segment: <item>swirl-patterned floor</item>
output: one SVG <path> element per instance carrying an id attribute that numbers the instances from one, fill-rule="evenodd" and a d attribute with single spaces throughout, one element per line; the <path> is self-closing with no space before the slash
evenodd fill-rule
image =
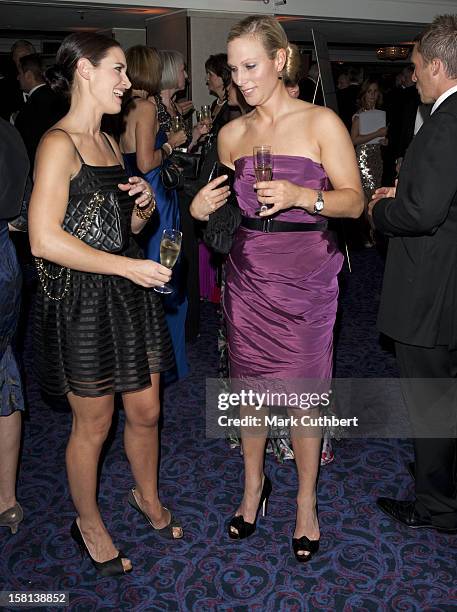
<path id="1" fill-rule="evenodd" d="M 269 455 L 266 466 L 274 484 L 267 518 L 260 518 L 257 531 L 249 540 L 234 543 L 226 537 L 226 522 L 240 499 L 242 460 L 237 450 L 230 451 L 225 441 L 205 439 L 204 398 L 204 377 L 216 375 L 216 314 L 213 306 L 206 305 L 200 338 L 190 349 L 191 377 L 164 393 L 160 495 L 184 522 L 185 536 L 179 543 L 160 540 L 125 501 L 132 481 L 122 447 L 122 411 L 103 467 L 99 497 L 102 513 L 115 540 L 134 562 L 134 572 L 123 578 L 99 579 L 87 560 L 82 563 L 68 532 L 74 513 L 66 482 L 64 456 L 71 419 L 63 403 L 52 407 L 41 399 L 34 379 L 27 377 L 29 416 L 26 422 L 18 495 L 26 515 L 16 536 L 0 528 L 0 590 L 69 590 L 72 610 L 84 612 L 91 610 L 249 611 L 362 610 L 449 610 L 457 608 L 457 537 L 426 530 L 408 531 L 378 512 L 373 502 L 378 495 L 411 495 L 413 485 L 404 465 L 411 459 L 411 444 L 400 440 L 344 440 L 335 444 L 335 461 L 322 469 L 319 484 L 319 516 L 322 534 L 320 553 L 309 564 L 301 566 L 292 558 L 290 542 L 295 510 L 296 473 L 291 461 L 280 465 Z M 395 363 L 390 353 L 381 348 L 375 326 L 383 262 L 374 250 L 367 250 L 353 255 L 353 275 L 344 273 L 336 359 L 337 376 L 396 376 Z M 25 351 L 28 372 L 33 355 Z"/>

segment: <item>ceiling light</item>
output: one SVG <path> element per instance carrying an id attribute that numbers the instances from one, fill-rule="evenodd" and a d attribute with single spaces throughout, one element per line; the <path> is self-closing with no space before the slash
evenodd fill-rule
<path id="1" fill-rule="evenodd" d="M 376 54 L 379 60 L 385 60 L 394 61 L 397 60 L 406 60 L 408 56 L 410 51 L 410 47 L 396 46 L 387 46 L 385 47 L 381 47 L 376 50 Z"/>

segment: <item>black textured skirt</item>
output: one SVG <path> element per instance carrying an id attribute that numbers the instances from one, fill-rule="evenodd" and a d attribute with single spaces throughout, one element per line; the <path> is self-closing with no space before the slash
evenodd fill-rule
<path id="1" fill-rule="evenodd" d="M 34 320 L 35 360 L 38 381 L 45 392 L 52 395 L 61 395 L 71 392 L 79 396 L 97 397 L 118 392 L 136 391 L 150 386 L 150 374 L 166 370 L 174 365 L 173 351 L 160 297 L 153 289 L 145 289 L 122 277 L 85 273 L 71 270 L 68 294 L 59 301 L 51 300 L 40 287 L 37 297 Z"/>

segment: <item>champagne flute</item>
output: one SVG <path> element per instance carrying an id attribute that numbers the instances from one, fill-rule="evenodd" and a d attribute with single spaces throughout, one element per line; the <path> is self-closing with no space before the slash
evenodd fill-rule
<path id="1" fill-rule="evenodd" d="M 172 132 L 176 133 L 183 129 L 181 116 L 179 115 L 175 115 L 175 116 L 171 118 L 171 128 Z"/>
<path id="2" fill-rule="evenodd" d="M 257 182 L 266 181 L 271 181 L 273 172 L 272 156 L 271 145 L 262 145 L 253 147 L 253 161 L 255 174 Z M 262 204 L 257 213 L 266 211 L 274 205 L 272 204 Z"/>
<path id="3" fill-rule="evenodd" d="M 211 129 L 212 122 L 211 109 L 209 105 L 202 105 L 201 108 L 201 121 L 207 125 L 208 129 Z"/>
<path id="4" fill-rule="evenodd" d="M 180 253 L 182 237 L 182 232 L 175 229 L 165 229 L 163 232 L 160 247 L 160 260 L 161 264 L 170 269 L 172 269 Z M 174 290 L 168 283 L 161 286 L 154 287 L 154 290 L 162 294 L 171 294 Z"/>

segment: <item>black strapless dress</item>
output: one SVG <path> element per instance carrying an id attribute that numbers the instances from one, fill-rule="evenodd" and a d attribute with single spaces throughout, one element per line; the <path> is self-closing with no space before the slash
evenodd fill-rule
<path id="1" fill-rule="evenodd" d="M 173 351 L 160 297 L 155 291 L 141 287 L 122 277 L 89 273 L 71 270 L 68 293 L 59 301 L 51 300 L 40 285 L 37 297 L 34 322 L 35 360 L 38 380 L 43 390 L 52 395 L 61 395 L 71 392 L 79 396 L 97 397 L 118 392 L 136 391 L 149 386 L 151 373 L 167 370 L 174 365 Z M 71 180 L 68 208 L 82 194 L 113 190 L 118 194 L 121 211 L 121 222 L 129 238 L 123 251 L 116 254 L 142 260 L 143 255 L 130 230 L 134 199 L 118 189 L 117 184 L 128 182 L 128 177 L 121 165 L 104 167 L 92 166 L 83 163 L 80 172 Z M 60 293 L 62 279 L 53 287 Z"/>

